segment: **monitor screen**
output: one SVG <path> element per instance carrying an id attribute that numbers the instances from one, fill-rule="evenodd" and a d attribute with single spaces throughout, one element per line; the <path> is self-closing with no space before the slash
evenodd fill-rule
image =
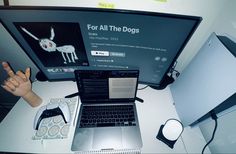
<path id="1" fill-rule="evenodd" d="M 24 50 L 40 70 L 50 81 L 57 80 L 75 80 L 74 71 L 81 67 L 85 67 L 117 69 L 121 69 L 138 68 L 140 73 L 139 82 L 140 83 L 156 86 L 160 85 L 163 79 L 170 69 L 201 21 L 200 17 L 139 11 L 117 10 L 107 9 L 85 8 L 51 7 L 0 7 L 0 18 L 1 22 L 8 31 Z"/>

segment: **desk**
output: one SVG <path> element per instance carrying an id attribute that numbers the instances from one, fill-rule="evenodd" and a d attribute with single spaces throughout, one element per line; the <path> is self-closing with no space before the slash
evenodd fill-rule
<path id="1" fill-rule="evenodd" d="M 143 144 L 142 153 L 200 153 L 203 147 L 206 143 L 198 127 L 191 128 L 186 126 L 182 135 L 175 144 L 174 149 L 171 149 L 163 143 L 155 138 L 158 132 L 160 125 L 165 123 L 166 120 L 170 118 L 175 118 L 179 119 L 175 109 L 169 87 L 163 90 L 155 90 L 149 87 L 145 89 L 137 91 L 137 96 L 143 99 L 145 103 L 136 102 L 137 109 Z M 15 105 L 5 118 L 0 124 L 0 151 L 11 152 L 36 153 L 74 153 L 70 150 L 72 142 L 75 126 L 71 126 L 68 136 L 68 138 L 64 139 L 38 140 L 31 140 L 35 132 L 33 128 L 33 123 L 35 115 L 40 107 L 32 108 L 21 98 Z M 33 83 L 33 89 L 43 100 L 41 106 L 47 104 L 50 98 L 60 98 L 73 93 L 77 91 L 76 83 L 71 81 L 61 82 L 41 82 L 37 81 Z M 205 152 L 210 152 L 207 148 Z"/>

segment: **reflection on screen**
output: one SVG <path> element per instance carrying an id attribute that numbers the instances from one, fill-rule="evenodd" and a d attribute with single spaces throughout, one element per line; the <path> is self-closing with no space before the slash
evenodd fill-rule
<path id="1" fill-rule="evenodd" d="M 109 78 L 109 98 L 113 99 L 116 98 L 134 98 L 136 93 L 137 78 Z"/>

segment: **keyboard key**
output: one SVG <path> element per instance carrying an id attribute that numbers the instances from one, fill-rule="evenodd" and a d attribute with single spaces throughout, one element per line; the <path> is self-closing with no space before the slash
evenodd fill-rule
<path id="1" fill-rule="evenodd" d="M 134 126 L 136 125 L 135 121 L 134 110 L 132 105 L 121 105 L 117 106 L 111 105 L 109 106 L 84 106 L 82 112 L 81 120 L 80 123 L 80 127 L 86 128 L 89 127 L 104 127 L 123 126 Z"/>

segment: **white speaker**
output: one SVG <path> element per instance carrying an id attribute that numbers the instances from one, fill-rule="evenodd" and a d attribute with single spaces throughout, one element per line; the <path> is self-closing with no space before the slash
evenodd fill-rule
<path id="1" fill-rule="evenodd" d="M 176 109 L 180 119 L 184 126 L 187 126 L 192 124 L 218 106 L 228 98 L 236 93 L 236 44 L 232 41 L 226 37 L 222 36 L 218 36 L 214 33 L 212 33 L 200 50 L 187 67 L 183 71 L 173 84 L 170 86 Z"/>
<path id="2" fill-rule="evenodd" d="M 160 128 L 156 137 L 158 139 L 167 145 L 171 148 L 173 149 L 174 147 L 174 145 L 182 133 L 184 129 L 182 124 L 179 120 L 175 119 L 168 119 L 165 123 L 165 124 L 160 126 Z"/>

